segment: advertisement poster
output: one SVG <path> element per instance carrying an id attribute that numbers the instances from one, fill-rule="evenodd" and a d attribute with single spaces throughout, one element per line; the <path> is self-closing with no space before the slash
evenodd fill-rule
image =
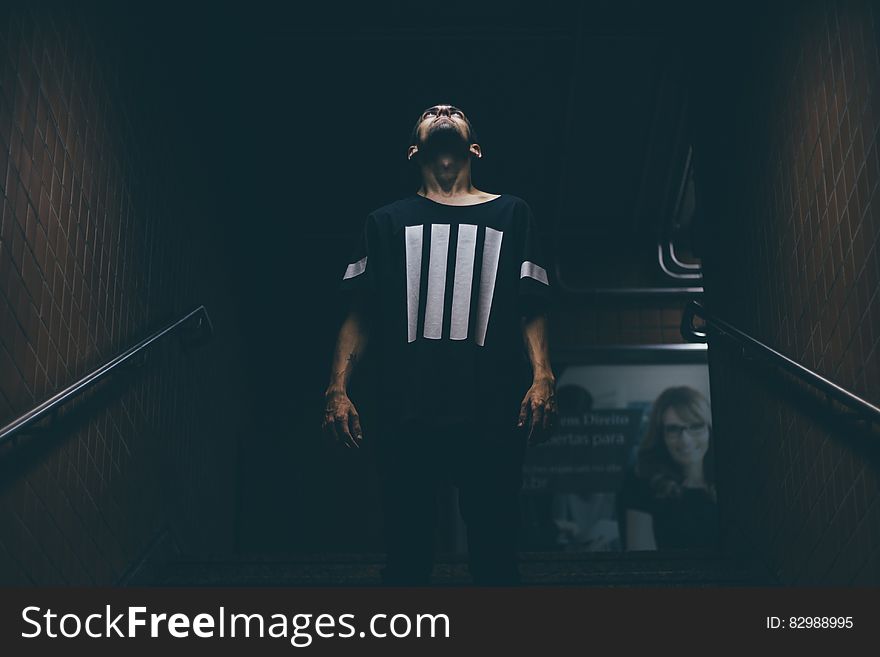
<path id="1" fill-rule="evenodd" d="M 654 347 L 606 349 L 586 352 L 556 364 L 559 416 L 556 430 L 549 441 L 528 450 L 523 475 L 521 546 L 525 551 L 604 551 L 711 548 L 717 544 L 717 511 L 709 402 L 709 378 L 705 350 L 662 345 Z"/>

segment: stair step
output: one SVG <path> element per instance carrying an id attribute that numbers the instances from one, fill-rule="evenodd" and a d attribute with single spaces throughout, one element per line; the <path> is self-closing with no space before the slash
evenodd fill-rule
<path id="1" fill-rule="evenodd" d="M 621 553 L 562 554 L 556 553 L 525 553 L 521 555 L 520 568 L 523 586 L 695 586 L 700 587 L 773 585 L 772 577 L 756 562 L 748 558 L 708 553 L 627 552 Z M 160 586 L 376 586 L 380 581 L 380 573 L 384 560 L 381 554 L 336 555 L 252 555 L 235 558 L 183 557 L 156 570 L 153 584 Z M 470 584 L 465 557 L 461 555 L 437 555 L 433 579 L 436 585 L 456 586 Z"/>

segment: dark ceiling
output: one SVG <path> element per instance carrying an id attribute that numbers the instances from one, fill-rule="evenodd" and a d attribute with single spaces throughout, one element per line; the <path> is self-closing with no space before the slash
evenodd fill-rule
<path id="1" fill-rule="evenodd" d="M 426 105 L 448 101 L 465 108 L 478 130 L 485 156 L 475 169 L 475 184 L 486 191 L 518 194 L 533 206 L 556 258 L 580 285 L 608 284 L 601 273 L 620 280 L 621 271 L 608 274 L 608 262 L 649 272 L 635 284 L 664 284 L 655 256 L 658 237 L 669 232 L 687 160 L 687 49 L 695 19 L 690 3 L 633 2 L 536 3 L 520 8 L 501 3 L 371 4 L 348 10 L 335 5 L 305 9 L 284 4 L 123 9 L 100 11 L 109 33 L 143 70 L 144 81 L 161 72 L 155 93 L 190 137 L 196 153 L 195 163 L 223 195 L 232 232 L 240 220 L 284 241 L 293 229 L 297 238 L 335 239 L 352 234 L 366 212 L 415 190 L 417 182 L 403 157 L 414 118 Z M 676 236 L 683 252 L 690 250 L 686 231 Z"/>

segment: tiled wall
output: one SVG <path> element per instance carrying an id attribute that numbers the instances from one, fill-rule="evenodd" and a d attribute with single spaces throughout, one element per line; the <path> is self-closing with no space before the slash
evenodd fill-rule
<path id="1" fill-rule="evenodd" d="M 880 259 L 877 252 L 880 229 L 880 156 L 876 137 L 880 124 L 880 11 L 870 2 L 789 3 L 768 16 L 766 8 L 745 17 L 726 41 L 708 35 L 702 43 L 704 60 L 696 69 L 698 189 L 707 248 L 703 256 L 707 305 L 726 320 L 874 404 L 880 404 Z M 719 339 L 709 344 L 713 407 L 718 432 L 719 502 L 730 543 L 758 550 L 785 583 L 880 584 L 880 481 L 876 449 L 861 449 L 860 429 L 845 426 L 770 373 L 742 358 L 737 349 Z"/>
<path id="2" fill-rule="evenodd" d="M 7 423 L 167 322 L 204 302 L 218 323 L 217 292 L 208 288 L 212 265 L 196 240 L 199 207 L 180 192 L 174 136 L 156 124 L 147 99 L 140 99 L 124 61 L 103 50 L 95 27 L 69 14 L 3 10 L 0 22 L 0 424 Z M 104 584 L 122 581 L 159 540 L 185 552 L 208 540 L 220 551 L 231 535 L 233 420 L 214 410 L 222 407 L 221 342 L 187 354 L 173 341 L 159 345 L 139 372 L 100 384 L 102 394 L 113 393 L 89 412 L 84 424 L 0 449 L 0 584 Z"/>
<path id="3" fill-rule="evenodd" d="M 685 300 L 643 297 L 633 298 L 607 296 L 597 297 L 586 296 L 581 298 L 575 297 L 565 297 L 560 300 L 550 322 L 550 349 L 568 350 L 586 346 L 610 346 L 682 343 L 680 324 Z"/>

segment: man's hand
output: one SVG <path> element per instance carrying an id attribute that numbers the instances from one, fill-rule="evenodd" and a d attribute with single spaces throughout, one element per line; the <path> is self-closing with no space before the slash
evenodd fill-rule
<path id="1" fill-rule="evenodd" d="M 323 431 L 338 444 L 344 444 L 347 448 L 354 447 L 358 448 L 362 439 L 362 433 L 359 415 L 355 407 L 344 390 L 329 389 L 325 394 L 325 403 L 324 418 L 322 426 Z"/>
<path id="2" fill-rule="evenodd" d="M 535 379 L 532 385 L 522 400 L 521 404 L 518 427 L 529 427 L 528 444 L 533 445 L 545 442 L 549 439 L 550 433 L 555 427 L 557 412 L 555 396 L 555 378 L 547 376 Z"/>

